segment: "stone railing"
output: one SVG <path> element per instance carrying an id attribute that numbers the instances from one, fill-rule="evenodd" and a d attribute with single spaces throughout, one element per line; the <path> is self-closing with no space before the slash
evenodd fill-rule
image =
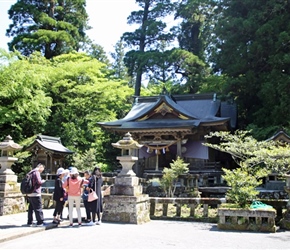
<path id="1" fill-rule="evenodd" d="M 276 232 L 275 220 L 276 216 L 276 210 L 272 209 L 240 209 L 218 208 L 218 214 L 219 218 L 218 227 L 219 229 L 228 230 L 240 230 L 251 231 L 272 232 Z"/>
<path id="2" fill-rule="evenodd" d="M 199 215 L 199 218 L 209 218 L 209 206 L 217 208 L 220 204 L 225 202 L 225 199 L 221 198 L 168 198 L 150 197 L 150 219 L 166 219 L 183 220 L 181 219 L 188 220 L 195 220 L 197 217 L 197 208 L 200 212 L 201 209 L 201 215 Z M 217 220 L 217 218 L 212 218 Z"/>

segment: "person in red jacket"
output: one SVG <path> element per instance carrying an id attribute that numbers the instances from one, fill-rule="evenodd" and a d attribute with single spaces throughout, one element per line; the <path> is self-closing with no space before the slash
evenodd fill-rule
<path id="1" fill-rule="evenodd" d="M 76 208 L 78 219 L 78 226 L 82 226 L 81 211 L 80 207 L 81 201 L 81 197 L 82 191 L 81 191 L 83 184 L 87 183 L 89 181 L 86 181 L 82 178 L 79 175 L 77 168 L 73 167 L 72 168 L 70 172 L 70 176 L 63 184 L 63 188 L 68 190 L 67 193 L 68 193 L 68 197 L 69 215 L 70 227 L 74 226 L 73 225 L 73 212 L 74 202 Z"/>

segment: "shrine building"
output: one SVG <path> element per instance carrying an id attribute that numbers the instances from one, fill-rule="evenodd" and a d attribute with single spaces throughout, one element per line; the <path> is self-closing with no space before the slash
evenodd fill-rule
<path id="1" fill-rule="evenodd" d="M 189 163 L 190 173 L 212 175 L 219 178 L 221 174 L 221 167 L 226 167 L 228 158 L 223 153 L 207 147 L 202 144 L 206 141 L 204 137 L 212 131 L 228 131 L 235 130 L 237 125 L 237 108 L 235 103 L 224 101 L 217 99 L 216 94 L 199 94 L 177 95 L 162 94 L 158 96 L 142 97 L 136 97 L 131 110 L 124 118 L 117 120 L 98 123 L 101 127 L 109 131 L 120 134 L 122 136 L 129 132 L 136 141 L 143 146 L 141 149 L 134 151 L 139 160 L 134 169 L 137 176 L 142 177 L 147 174 L 151 174 L 153 177 L 161 173 L 164 167 L 170 167 L 170 163 L 178 157 L 181 157 L 185 162 Z"/>
<path id="2" fill-rule="evenodd" d="M 24 150 L 32 152 L 32 167 L 34 168 L 38 163 L 42 163 L 46 166 L 45 171 L 47 174 L 54 175 L 56 174 L 56 170 L 60 167 L 66 168 L 69 166 L 65 166 L 65 161 L 66 157 L 75 153 L 64 146 L 63 146 L 59 137 L 55 137 L 44 135 L 38 135 L 34 142 Z"/>

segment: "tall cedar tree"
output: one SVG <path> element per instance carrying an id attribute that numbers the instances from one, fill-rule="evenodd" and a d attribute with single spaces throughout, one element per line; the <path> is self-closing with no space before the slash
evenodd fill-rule
<path id="1" fill-rule="evenodd" d="M 114 74 L 117 78 L 124 79 L 128 79 L 129 82 L 132 82 L 131 81 L 127 73 L 127 69 L 124 63 L 125 52 L 125 48 L 124 43 L 121 38 L 114 46 L 115 52 L 111 53 L 110 54 L 113 59 L 112 68 L 114 70 Z M 131 86 L 131 84 L 128 85 Z"/>
<path id="2" fill-rule="evenodd" d="M 260 127 L 267 127 L 275 125 L 289 127 L 290 122 L 289 113 L 290 101 L 289 97 L 290 93 L 290 27 L 289 23 L 290 17 L 290 1 L 238 0 L 225 0 L 220 2 L 219 8 L 224 12 L 220 17 L 216 29 L 216 53 L 213 58 L 215 70 L 230 77 L 231 90 L 237 98 L 241 117 L 240 127 L 253 123 Z"/>
<path id="3" fill-rule="evenodd" d="M 136 75 L 135 92 L 135 96 L 140 96 L 142 77 L 143 74 L 146 70 L 146 64 L 148 69 L 148 65 L 153 64 L 151 54 L 155 51 L 159 44 L 164 41 L 168 42 L 172 40 L 172 35 L 168 32 L 166 32 L 166 24 L 163 19 L 170 14 L 173 10 L 174 5 L 172 4 L 170 0 L 136 0 L 136 2 L 142 9 L 137 11 L 133 11 L 128 18 L 128 24 L 137 24 L 141 26 L 133 32 L 128 32 L 124 33 L 122 38 L 127 45 L 134 49 L 126 53 L 124 62 L 128 68 L 129 75 L 132 76 Z M 157 58 L 156 53 L 154 53 L 154 57 Z"/>
<path id="4" fill-rule="evenodd" d="M 85 10 L 86 2 L 85 0 L 18 0 L 10 9 L 8 12 L 9 16 L 13 23 L 8 27 L 6 35 L 13 38 L 11 42 L 8 45 L 10 51 L 17 49 L 24 55 L 29 55 L 36 51 L 40 51 L 48 59 L 61 54 L 67 53 L 73 50 L 79 51 L 81 43 L 85 41 L 85 31 L 89 28 L 88 24 L 88 15 Z"/>
<path id="5" fill-rule="evenodd" d="M 211 40 L 212 33 L 212 24 L 215 19 L 215 9 L 216 1 L 212 0 L 183 0 L 178 4 L 175 16 L 177 18 L 181 18 L 181 22 L 177 28 L 179 47 L 184 50 L 191 52 L 195 55 L 202 59 L 206 59 L 205 53 L 206 45 L 208 45 Z"/>

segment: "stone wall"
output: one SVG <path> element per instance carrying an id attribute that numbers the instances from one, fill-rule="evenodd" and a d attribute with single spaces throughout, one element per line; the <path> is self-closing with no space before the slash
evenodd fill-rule
<path id="1" fill-rule="evenodd" d="M 18 213 L 27 211 L 26 210 L 26 204 L 24 196 L 20 193 L 16 193 L 4 194 L 2 191 L 0 194 L 0 215 L 6 215 Z"/>

